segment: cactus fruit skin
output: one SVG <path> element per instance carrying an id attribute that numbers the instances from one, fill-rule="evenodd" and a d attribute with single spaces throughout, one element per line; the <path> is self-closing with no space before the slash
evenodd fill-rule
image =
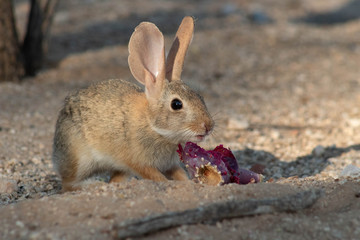
<path id="1" fill-rule="evenodd" d="M 207 151 L 200 147 L 196 144 L 188 141 L 183 148 L 180 143 L 177 151 L 180 157 L 180 159 L 185 165 L 189 174 L 189 177 L 197 182 L 213 185 L 221 185 L 231 183 L 244 184 L 262 182 L 262 175 L 243 168 L 239 168 L 237 160 L 229 149 L 225 148 L 221 145 L 217 146 L 214 150 Z"/>

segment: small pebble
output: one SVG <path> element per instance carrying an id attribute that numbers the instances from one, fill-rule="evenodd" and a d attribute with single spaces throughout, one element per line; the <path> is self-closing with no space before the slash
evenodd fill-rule
<path id="1" fill-rule="evenodd" d="M 279 139 L 280 137 L 280 132 L 276 130 L 273 131 L 272 130 L 270 134 L 271 138 L 275 139 Z"/>
<path id="2" fill-rule="evenodd" d="M 18 188 L 16 181 L 8 179 L 2 178 L 0 178 L 0 193 L 10 193 L 15 192 L 19 189 Z"/>
<path id="3" fill-rule="evenodd" d="M 16 227 L 17 226 L 21 228 L 25 227 L 24 223 L 20 221 L 16 221 L 15 225 L 16 223 Z"/>
<path id="4" fill-rule="evenodd" d="M 312 154 L 317 157 L 318 157 L 322 156 L 325 152 L 325 148 L 321 145 L 316 146 L 313 150 L 312 153 Z"/>
<path id="5" fill-rule="evenodd" d="M 356 118 L 351 118 L 347 120 L 348 123 L 350 127 L 356 128 L 360 126 L 360 119 Z"/>
<path id="6" fill-rule="evenodd" d="M 265 166 L 265 165 L 257 163 L 253 165 L 250 169 L 252 171 L 259 174 L 264 174 Z"/>

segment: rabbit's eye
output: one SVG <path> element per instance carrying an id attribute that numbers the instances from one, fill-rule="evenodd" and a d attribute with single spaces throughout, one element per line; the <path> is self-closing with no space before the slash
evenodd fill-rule
<path id="1" fill-rule="evenodd" d="M 174 110 L 178 110 L 182 109 L 183 105 L 182 101 L 178 99 L 173 99 L 171 103 L 171 108 Z"/>

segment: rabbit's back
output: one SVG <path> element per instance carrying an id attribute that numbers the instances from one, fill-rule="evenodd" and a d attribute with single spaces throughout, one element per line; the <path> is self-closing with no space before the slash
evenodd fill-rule
<path id="1" fill-rule="evenodd" d="M 129 132 L 131 123 L 130 116 L 134 113 L 135 105 L 141 105 L 145 99 L 142 89 L 136 85 L 122 80 L 109 80 L 92 85 L 85 89 L 80 90 L 66 98 L 64 105 L 59 114 L 54 138 L 53 153 L 53 161 L 55 169 L 63 176 L 72 174 L 82 163 L 93 164 L 99 164 L 98 170 L 112 168 L 113 161 L 111 156 L 99 156 L 104 152 L 116 152 L 126 147 L 131 141 Z M 91 162 L 90 159 L 103 159 L 97 163 Z M 109 159 L 109 161 L 104 161 L 104 159 Z M 75 179 L 80 176 L 74 176 Z"/>
<path id="2" fill-rule="evenodd" d="M 96 129 L 101 128 L 102 133 L 107 128 L 109 133 L 111 133 L 118 129 L 117 125 L 125 120 L 128 114 L 130 109 L 133 109 L 132 105 L 144 96 L 142 89 L 134 84 L 121 80 L 114 79 L 97 83 L 88 87 L 88 88 L 80 90 L 66 98 L 63 108 L 60 113 L 57 124 L 64 124 L 61 122 L 70 122 L 65 124 L 72 125 L 82 132 L 84 138 L 89 140 L 94 133 L 98 137 L 99 135 L 95 133 Z"/>

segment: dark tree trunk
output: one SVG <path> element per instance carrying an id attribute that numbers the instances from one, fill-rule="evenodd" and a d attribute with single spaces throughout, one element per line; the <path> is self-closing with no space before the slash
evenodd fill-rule
<path id="1" fill-rule="evenodd" d="M 23 76 L 23 68 L 21 59 L 19 43 L 17 35 L 13 11 L 12 0 L 0 0 L 0 82 L 5 81 L 17 81 L 22 74 Z"/>
<path id="2" fill-rule="evenodd" d="M 34 76 L 38 70 L 39 71 L 42 66 L 45 54 L 47 53 L 47 43 L 48 35 L 57 4 L 60 0 L 31 0 L 31 5 L 25 37 L 22 46 L 19 42 L 16 29 L 12 0 L 0 0 L 0 81 L 16 81 L 22 76 Z"/>
<path id="3" fill-rule="evenodd" d="M 38 70 L 42 67 L 43 60 L 45 55 L 47 51 L 47 42 L 49 30 L 51 25 L 55 10 L 58 0 L 31 0 L 31 7 L 29 16 L 29 20 L 25 37 L 22 49 L 23 58 L 24 60 L 25 74 L 30 76 L 34 76 Z"/>

